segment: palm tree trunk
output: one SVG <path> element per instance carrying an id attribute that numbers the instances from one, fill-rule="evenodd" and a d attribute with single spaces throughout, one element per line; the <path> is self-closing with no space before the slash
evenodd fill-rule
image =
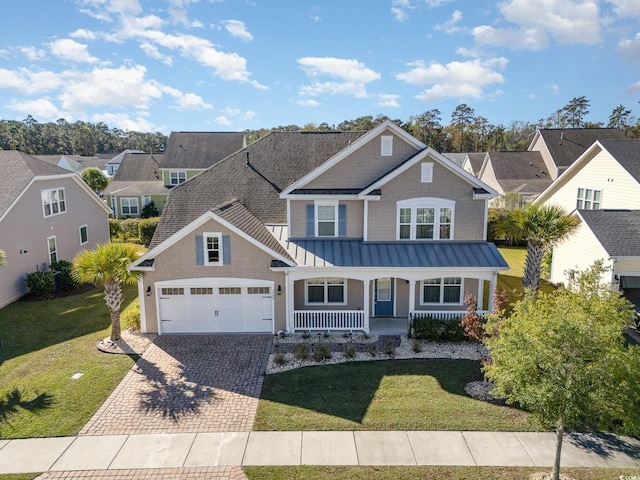
<path id="1" fill-rule="evenodd" d="M 122 302 L 122 292 L 120 280 L 117 278 L 104 284 L 105 296 L 105 301 L 110 313 L 111 323 L 111 333 L 110 340 L 115 341 L 120 340 L 121 336 L 120 315 L 120 310 Z"/>
<path id="2" fill-rule="evenodd" d="M 561 454 L 563 438 L 564 430 L 563 420 L 561 416 L 557 423 L 556 430 L 556 452 L 552 475 L 552 480 L 560 480 L 560 472 Z"/>
<path id="3" fill-rule="evenodd" d="M 538 290 L 542 264 L 543 259 L 546 251 L 540 243 L 530 239 L 527 244 L 527 251 L 525 263 L 525 267 L 522 282 L 524 288 L 529 288 L 534 293 Z"/>

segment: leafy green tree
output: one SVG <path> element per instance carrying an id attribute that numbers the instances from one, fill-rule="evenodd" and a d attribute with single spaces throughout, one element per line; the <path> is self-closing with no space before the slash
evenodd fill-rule
<path id="1" fill-rule="evenodd" d="M 566 213 L 562 208 L 552 205 L 529 204 L 523 208 L 510 211 L 510 220 L 519 236 L 527 240 L 527 249 L 524 274 L 522 281 L 524 287 L 529 289 L 534 293 L 538 290 L 543 258 L 546 252 L 556 244 L 571 234 L 577 226 L 577 219 L 573 216 Z"/>
<path id="2" fill-rule="evenodd" d="M 626 109 L 623 105 L 620 104 L 614 108 L 612 112 L 609 117 L 608 128 L 625 128 L 629 126 L 633 123 L 633 118 L 631 115 L 632 111 L 630 109 Z"/>
<path id="3" fill-rule="evenodd" d="M 128 265 L 140 257 L 143 253 L 143 248 L 139 245 L 128 243 L 110 243 L 97 246 L 95 250 L 85 250 L 79 253 L 74 259 L 74 274 L 81 283 L 90 283 L 104 286 L 104 298 L 111 317 L 111 340 L 116 341 L 121 338 L 120 311 L 123 299 L 122 294 L 122 284 L 137 284 L 140 273 L 130 271 Z"/>
<path id="4" fill-rule="evenodd" d="M 575 97 L 569 101 L 567 105 L 564 106 L 562 110 L 566 116 L 568 123 L 571 128 L 579 128 L 584 127 L 584 119 L 589 113 L 590 101 L 584 96 L 579 97 Z"/>
<path id="5" fill-rule="evenodd" d="M 81 173 L 82 178 L 93 191 L 98 193 L 103 191 L 107 186 L 109 182 L 108 178 L 97 168 L 88 168 Z"/>
<path id="6" fill-rule="evenodd" d="M 145 219 L 146 219 L 159 216 L 159 212 L 157 207 L 156 206 L 154 201 L 151 201 L 143 207 L 140 214 L 140 218 Z"/>
<path id="7" fill-rule="evenodd" d="M 559 479 L 561 452 L 564 432 L 574 430 L 592 430 L 637 434 L 640 430 L 640 347 L 626 344 L 622 334 L 632 314 L 632 306 L 608 285 L 602 285 L 601 280 L 604 270 L 600 262 L 584 272 L 579 272 L 574 283 L 567 289 L 562 288 L 550 293 L 528 294 L 513 306 L 512 313 L 506 317 L 499 313 L 490 316 L 487 325 L 488 336 L 483 339 L 491 354 L 492 362 L 484 367 L 486 377 L 496 385 L 493 394 L 503 397 L 510 404 L 516 403 L 528 410 L 545 426 L 556 429 L 556 452 L 552 478 Z"/>
<path id="8" fill-rule="evenodd" d="M 441 123 L 440 111 L 437 109 L 433 109 L 416 116 L 411 116 L 407 125 L 408 129 L 414 136 L 429 146 L 440 152 L 441 150 L 443 131 L 443 127 Z"/>
<path id="9" fill-rule="evenodd" d="M 459 135 L 459 152 L 465 151 L 464 144 L 465 134 L 475 119 L 475 110 L 463 103 L 457 106 L 453 112 L 451 117 L 452 127 L 458 131 Z"/>

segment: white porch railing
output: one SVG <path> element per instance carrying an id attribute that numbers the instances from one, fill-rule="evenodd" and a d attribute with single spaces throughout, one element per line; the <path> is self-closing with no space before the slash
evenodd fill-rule
<path id="1" fill-rule="evenodd" d="M 294 331 L 321 330 L 336 330 L 341 331 L 364 330 L 364 311 L 294 311 Z"/>
<path id="2" fill-rule="evenodd" d="M 411 312 L 411 316 L 414 318 L 418 318 L 429 317 L 440 320 L 451 320 L 460 319 L 467 313 L 466 310 L 452 311 L 440 311 L 420 310 Z M 481 316 L 489 312 L 478 310 L 476 313 Z"/>

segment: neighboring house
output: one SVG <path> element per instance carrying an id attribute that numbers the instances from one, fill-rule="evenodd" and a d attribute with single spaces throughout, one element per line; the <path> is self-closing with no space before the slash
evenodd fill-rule
<path id="1" fill-rule="evenodd" d="M 37 159 L 45 161 L 51 164 L 56 165 L 69 171 L 80 173 L 89 168 L 97 168 L 107 175 L 107 169 L 106 162 L 109 161 L 96 156 L 66 155 L 32 155 Z"/>
<path id="2" fill-rule="evenodd" d="M 485 156 L 483 163 L 477 175 L 480 180 L 488 185 L 501 195 L 510 192 L 515 192 L 521 194 L 524 201 L 529 201 L 547 188 L 552 182 L 540 152 L 488 152 Z"/>
<path id="3" fill-rule="evenodd" d="M 603 260 L 608 270 L 605 281 L 618 281 L 621 288 L 640 282 L 640 236 L 638 230 L 640 215 L 640 140 L 598 140 L 591 146 L 546 190 L 536 199 L 537 203 L 557 205 L 568 211 L 576 210 L 581 222 L 576 232 L 554 248 L 550 279 L 554 284 L 566 283 L 573 271 L 585 269 L 599 259 Z"/>
<path id="4" fill-rule="evenodd" d="M 6 264 L 2 267 L 0 287 L 0 308 L 28 293 L 25 280 L 26 273 L 47 270 L 51 262 L 57 260 L 72 260 L 79 251 L 109 241 L 108 215 L 110 210 L 95 193 L 91 191 L 79 175 L 20 152 L 0 150 L 0 163 L 3 173 L 0 177 L 0 244 L 6 255 Z"/>
<path id="5" fill-rule="evenodd" d="M 142 331 L 164 333 L 315 331 L 369 331 L 395 325 L 406 328 L 409 314 L 427 314 L 441 318 L 455 318 L 464 315 L 463 296 L 469 291 L 482 300 L 487 291 L 489 309 L 498 272 L 509 267 L 493 244 L 486 242 L 488 200 L 497 193 L 463 169 L 387 120 L 369 132 L 273 132 L 228 157 L 187 182 L 173 188 L 148 252 L 130 267 L 145 274 L 139 282 Z"/>
<path id="6" fill-rule="evenodd" d="M 617 128 L 593 128 L 589 129 L 538 129 L 528 149 L 530 151 L 537 151 L 541 154 L 552 180 L 556 179 L 598 139 L 625 139 L 624 131 Z"/>
<path id="7" fill-rule="evenodd" d="M 112 177 L 114 176 L 120 166 L 122 160 L 127 153 L 146 153 L 141 150 L 137 150 L 127 149 L 119 154 L 114 156 L 105 163 L 107 176 Z"/>
<path id="8" fill-rule="evenodd" d="M 152 201 L 160 214 L 163 210 L 169 191 L 163 184 L 159 165 L 163 158 L 163 154 L 133 153 L 127 152 L 122 157 L 119 168 L 112 180 L 103 192 L 103 197 L 112 210 L 114 218 L 135 218 L 140 217 L 143 208 Z"/>
<path id="9" fill-rule="evenodd" d="M 160 167 L 162 174 L 163 184 L 168 187 L 173 187 L 200 173 L 221 160 L 246 146 L 244 132 L 172 132 L 169 137 Z"/>
<path id="10" fill-rule="evenodd" d="M 442 155 L 449 159 L 450 160 L 454 163 L 459 166 L 463 166 L 463 164 L 466 158 L 467 154 L 468 153 L 443 153 Z"/>
<path id="11" fill-rule="evenodd" d="M 476 177 L 477 177 L 483 164 L 487 152 L 482 152 L 478 153 L 467 153 L 465 159 L 461 167 Z"/>

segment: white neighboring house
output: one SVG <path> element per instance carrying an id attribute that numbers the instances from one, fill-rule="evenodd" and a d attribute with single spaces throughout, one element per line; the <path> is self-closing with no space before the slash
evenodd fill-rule
<path id="1" fill-rule="evenodd" d="M 548 188 L 536 199 L 534 203 L 558 205 L 568 211 L 575 211 L 580 221 L 577 231 L 554 248 L 550 279 L 552 283 L 565 284 L 572 271 L 583 270 L 599 259 L 603 259 L 609 271 L 603 281 L 614 282 L 631 298 L 640 285 L 640 140 L 598 140 L 589 148 Z"/>

